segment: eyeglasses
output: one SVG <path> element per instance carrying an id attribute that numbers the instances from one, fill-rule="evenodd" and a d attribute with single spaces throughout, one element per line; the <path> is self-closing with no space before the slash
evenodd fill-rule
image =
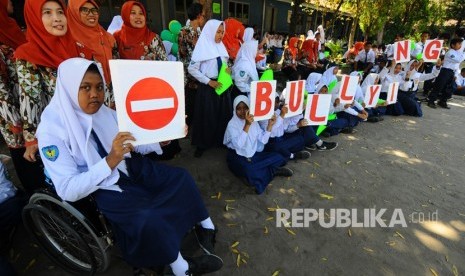
<path id="1" fill-rule="evenodd" d="M 80 7 L 82 8 L 79 9 L 81 13 L 85 15 L 89 15 L 91 13 L 94 15 L 98 15 L 99 13 L 99 9 L 95 8 Z"/>

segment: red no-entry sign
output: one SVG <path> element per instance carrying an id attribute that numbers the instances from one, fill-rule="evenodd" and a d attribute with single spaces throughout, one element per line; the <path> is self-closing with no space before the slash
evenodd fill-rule
<path id="1" fill-rule="evenodd" d="M 131 87 L 126 98 L 126 107 L 127 113 L 131 121 L 138 126 L 144 129 L 151 130 L 155 130 L 160 129 L 168 125 L 175 117 L 178 110 L 178 98 L 176 92 L 170 84 L 160 78 L 150 77 L 139 80 Z"/>

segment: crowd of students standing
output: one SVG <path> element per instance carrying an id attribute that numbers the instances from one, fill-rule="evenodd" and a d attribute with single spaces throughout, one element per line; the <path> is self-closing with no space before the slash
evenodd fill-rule
<path id="1" fill-rule="evenodd" d="M 420 81 L 434 80 L 433 90 L 428 97 L 428 106 L 448 108 L 447 101 L 450 97 L 447 88 L 455 80 L 458 90 L 463 92 L 465 72 L 454 75 L 465 58 L 461 37 L 450 40 L 450 49 L 437 64 L 424 64 L 421 60 L 413 59 L 407 64 L 395 63 L 387 49 L 384 56 L 374 53 L 371 42 L 365 42 L 354 58 L 354 72 L 350 74 L 359 78 L 355 100 L 350 104 L 341 104 L 336 94 L 340 84 L 337 78 L 339 66 L 329 66 L 324 51 L 325 36 L 321 25 L 315 33 L 309 32 L 307 37 L 289 37 L 284 51 L 282 70 L 290 81 L 305 79 L 307 93 L 332 94 L 330 113 L 334 115 L 323 129 L 309 126 L 302 114 L 287 118 L 287 103 L 283 102 L 285 91 L 277 95 L 274 116 L 269 120 L 257 122 L 249 111 L 250 83 L 259 80 L 258 68 L 264 63 L 266 46 L 280 48 L 283 44 L 283 37 L 266 35 L 260 42 L 255 39 L 254 29 L 245 27 L 237 19 L 207 20 L 200 4 L 193 4 L 188 10 L 189 23 L 180 30 L 178 59 L 184 64 L 187 123 L 192 143 L 196 148 L 194 156 L 200 159 L 207 150 L 217 147 L 227 147 L 226 163 L 233 173 L 255 188 L 256 193 L 262 194 L 274 176 L 292 176 L 293 171 L 285 166 L 288 161 L 309 158 L 312 150 L 328 151 L 336 148 L 338 143 L 321 140 L 319 136 L 327 137 L 341 133 L 354 133 L 357 125 L 362 121 L 379 122 L 384 114 L 422 116 L 421 106 L 416 95 Z M 95 184 L 87 190 L 78 192 L 69 186 L 70 181 L 59 168 L 70 168 L 69 164 L 61 164 L 45 155 L 45 141 L 55 141 L 44 122 L 59 120 L 52 112 L 76 113 L 69 118 L 87 118 L 81 111 L 94 117 L 98 114 L 112 125 L 111 109 L 115 108 L 109 64 L 110 59 L 123 59 L 168 61 L 167 52 L 160 37 L 147 27 L 145 7 L 138 1 L 127 1 L 121 8 L 122 27 L 112 35 L 99 25 L 99 6 L 94 0 L 70 0 L 67 6 L 60 0 L 27 0 L 24 9 L 27 37 L 9 16 L 13 8 L 11 0 L 0 0 L 1 27 L 0 31 L 1 54 L 0 111 L 0 130 L 9 149 L 20 180 L 28 195 L 45 184 L 38 152 L 42 157 L 46 168 L 50 171 L 59 195 L 66 199 L 75 200 L 101 189 L 119 191 L 114 186 L 122 185 L 132 176 L 126 167 L 108 161 L 109 173 L 96 178 L 110 183 L 109 188 L 100 188 Z M 131 136 L 119 135 L 112 141 L 101 122 L 87 125 L 74 119 L 66 120 L 60 125 L 65 136 L 77 131 L 73 128 L 79 125 L 84 128 L 75 138 L 67 138 L 68 148 L 53 146 L 61 152 L 70 150 L 70 156 L 90 168 L 103 158 L 114 155 L 115 142 Z M 96 103 L 100 104 L 94 114 L 86 109 L 64 110 L 60 103 L 72 105 L 72 90 L 88 89 L 82 83 L 77 88 L 68 78 L 73 78 L 72 63 L 80 73 L 78 82 L 86 80 L 93 74 L 99 76 L 102 81 Z M 198 208 L 182 224 L 181 230 L 198 223 L 202 226 L 197 228 L 200 245 L 210 257 L 215 256 L 211 245 L 216 231 L 199 197 L 196 201 Z M 381 83 L 381 99 L 386 99 L 387 88 L 391 82 L 400 82 L 398 103 L 388 106 L 382 102 L 374 108 L 365 108 L 364 97 L 368 86 Z M 171 238 L 177 242 L 160 249 L 167 254 L 154 258 L 171 265 L 176 275 L 184 273 L 195 261 L 187 262 L 179 252 L 179 240 L 183 233 L 178 233 Z M 99 192 L 102 199 L 99 203 L 120 231 L 120 244 L 126 244 L 128 237 L 133 237 L 136 231 L 119 228 L 127 217 L 114 213 L 119 206 L 109 204 L 113 196 Z M 155 159 L 171 159 L 181 150 L 178 140 L 158 144 L 149 152 L 155 152 Z M 145 249 L 140 238 L 136 249 L 123 246 L 125 259 L 136 266 L 153 265 L 147 258 L 140 262 L 134 257 Z M 219 96 L 215 91 L 223 85 L 218 79 L 220 69 L 225 65 L 235 84 Z M 121 163 L 123 154 L 133 150 L 145 153 L 149 151 L 126 146 L 122 142 L 118 145 L 120 153 L 116 159 Z M 93 156 L 86 155 L 87 149 L 80 147 L 78 151 L 72 146 L 89 141 L 92 145 Z M 193 187 L 193 180 L 183 171 L 165 168 L 175 174 L 184 175 L 186 186 Z M 209 269 L 219 269 L 218 258 L 201 260 L 214 264 Z M 56 96 L 57 91 L 71 94 L 69 100 Z M 425 34 L 414 49 L 419 50 L 427 38 Z M 162 177 L 165 184 L 172 183 L 172 179 Z M 160 170 L 151 165 L 148 171 Z M 119 180 L 111 171 L 119 173 Z M 79 177 L 87 171 L 79 171 Z M 101 102 L 108 106 L 100 108 Z"/>

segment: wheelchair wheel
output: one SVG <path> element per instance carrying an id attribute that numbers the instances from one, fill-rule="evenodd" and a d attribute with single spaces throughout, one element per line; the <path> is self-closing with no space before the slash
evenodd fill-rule
<path id="1" fill-rule="evenodd" d="M 54 261 L 68 271 L 75 273 L 87 273 L 92 274 L 105 271 L 108 267 L 109 263 L 109 244 L 105 236 L 98 236 L 94 228 L 81 213 L 68 203 L 60 200 L 51 195 L 43 193 L 36 193 L 31 198 L 29 204 L 23 209 L 23 220 L 26 227 L 49 256 Z"/>

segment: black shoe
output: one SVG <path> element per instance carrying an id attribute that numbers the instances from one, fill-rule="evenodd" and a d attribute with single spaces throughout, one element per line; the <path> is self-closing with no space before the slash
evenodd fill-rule
<path id="1" fill-rule="evenodd" d="M 380 121 L 379 117 L 375 116 L 377 117 L 370 117 L 366 120 L 369 122 L 375 123 Z"/>
<path id="2" fill-rule="evenodd" d="M 378 116 L 379 121 L 384 121 L 384 117 L 383 117 L 379 115 Z"/>
<path id="3" fill-rule="evenodd" d="M 278 176 L 289 177 L 293 175 L 293 171 L 291 169 L 284 167 L 281 167 L 277 168 L 274 174 L 274 176 Z"/>
<path id="4" fill-rule="evenodd" d="M 305 146 L 305 149 L 310 151 L 314 151 L 317 150 L 317 145 L 315 144 L 313 144 L 309 146 Z"/>
<path id="5" fill-rule="evenodd" d="M 189 268 L 187 272 L 186 270 L 186 275 L 199 275 L 214 272 L 220 270 L 223 265 L 223 260 L 217 256 L 215 255 L 211 255 L 207 254 L 202 256 L 194 257 L 185 257 L 186 261 L 188 262 Z"/>
<path id="6" fill-rule="evenodd" d="M 298 159 L 302 160 L 307 159 L 311 156 L 311 153 L 307 151 L 301 151 L 296 153 L 295 152 L 293 160 L 300 160 Z"/>
<path id="7" fill-rule="evenodd" d="M 343 128 L 341 131 L 341 133 L 346 134 L 352 134 L 356 133 L 356 130 L 352 127 L 345 127 L 347 128 Z"/>
<path id="8" fill-rule="evenodd" d="M 439 107 L 446 109 L 450 109 L 450 106 L 447 105 L 447 102 L 445 102 L 439 101 L 438 104 Z"/>
<path id="9" fill-rule="evenodd" d="M 325 138 L 329 138 L 331 135 L 329 132 L 325 131 L 319 134 L 321 135 L 318 135 Z"/>
<path id="10" fill-rule="evenodd" d="M 336 142 L 327 142 L 323 141 L 323 144 L 320 146 L 318 146 L 316 145 L 318 151 L 330 151 L 335 149 L 336 147 L 337 149 L 338 143 Z"/>
<path id="11" fill-rule="evenodd" d="M 433 102 L 428 102 L 427 106 L 431 108 L 436 109 L 437 107 L 437 105 Z"/>
<path id="12" fill-rule="evenodd" d="M 204 151 L 203 149 L 197 148 L 194 153 L 194 157 L 199 158 L 203 155 Z"/>
<path id="13" fill-rule="evenodd" d="M 216 234 L 218 230 L 208 229 L 204 228 L 200 225 L 196 225 L 194 233 L 196 237 L 200 247 L 206 254 L 215 254 L 214 252 L 214 248 L 216 241 Z"/>

